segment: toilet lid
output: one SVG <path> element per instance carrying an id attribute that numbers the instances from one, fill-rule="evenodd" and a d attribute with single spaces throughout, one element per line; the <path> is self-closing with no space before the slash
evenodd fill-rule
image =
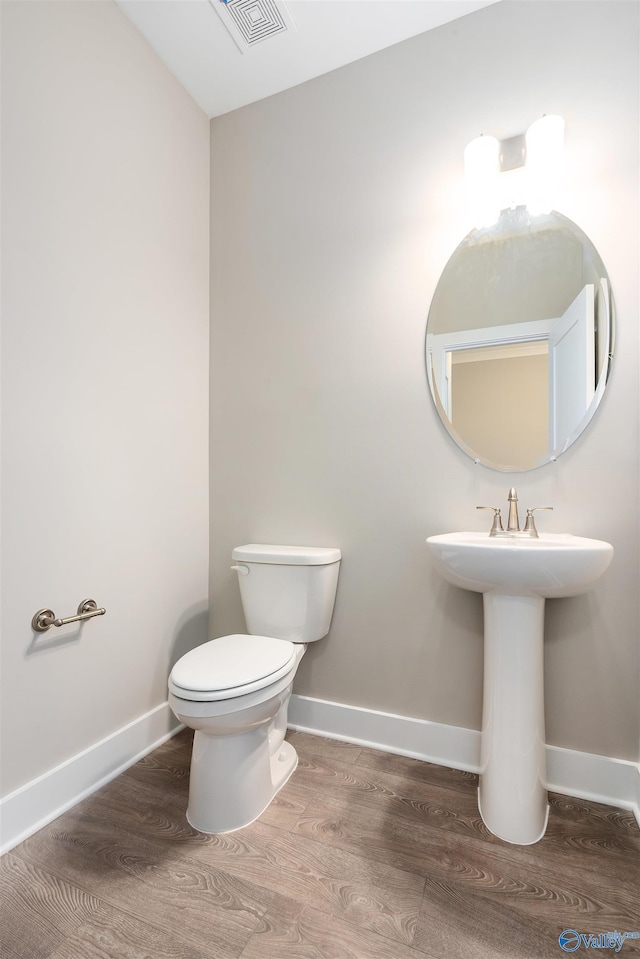
<path id="1" fill-rule="evenodd" d="M 169 680 L 169 689 L 184 700 L 209 701 L 230 698 L 258 690 L 276 681 L 292 667 L 295 659 L 295 645 L 288 641 L 269 637 L 240 634 L 234 634 L 210 641 L 186 653 L 173 667 Z"/>

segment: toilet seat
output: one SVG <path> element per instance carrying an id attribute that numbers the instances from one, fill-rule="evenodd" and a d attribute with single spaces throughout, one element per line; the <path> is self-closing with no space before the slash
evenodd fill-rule
<path id="1" fill-rule="evenodd" d="M 211 702 L 239 697 L 271 685 L 293 668 L 296 662 L 296 646 L 291 642 L 270 637 L 241 634 L 232 634 L 208 642 L 188 652 L 174 665 L 169 680 L 169 689 L 176 697 L 196 702 Z"/>

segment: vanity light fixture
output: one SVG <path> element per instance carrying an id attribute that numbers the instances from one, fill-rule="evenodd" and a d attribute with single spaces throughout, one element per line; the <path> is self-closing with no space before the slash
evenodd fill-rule
<path id="1" fill-rule="evenodd" d="M 564 134 L 564 120 L 558 115 L 545 115 L 537 120 L 522 134 L 500 141 L 494 137 L 483 135 L 471 141 L 464 151 L 465 173 L 469 205 L 474 224 L 478 227 L 486 227 L 496 222 L 502 209 L 526 205 L 531 214 L 548 213 L 553 209 L 562 165 Z"/>

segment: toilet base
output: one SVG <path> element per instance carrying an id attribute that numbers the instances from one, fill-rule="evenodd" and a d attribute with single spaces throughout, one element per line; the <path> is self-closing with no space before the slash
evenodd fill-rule
<path id="1" fill-rule="evenodd" d="M 291 776 L 298 764 L 298 756 L 293 746 L 286 741 L 270 756 L 268 729 L 263 727 L 228 737 L 211 736 L 199 731 L 195 731 L 191 769 L 187 819 L 191 826 L 200 832 L 211 834 L 231 832 L 249 825 L 261 815 Z"/>

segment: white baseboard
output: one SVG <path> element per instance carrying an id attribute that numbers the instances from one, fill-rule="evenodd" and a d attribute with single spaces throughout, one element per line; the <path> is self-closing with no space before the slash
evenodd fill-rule
<path id="1" fill-rule="evenodd" d="M 7 852 L 166 741 L 182 728 L 166 702 L 114 733 L 0 800 L 0 855 Z M 479 771 L 480 737 L 479 731 L 294 695 L 289 706 L 289 728 L 473 772 Z M 547 745 L 548 788 L 556 792 L 631 810 L 640 824 L 640 764 Z"/>
<path id="2" fill-rule="evenodd" d="M 289 705 L 289 728 L 415 758 L 456 769 L 479 772 L 480 758 L 480 735 L 479 731 L 310 698 L 293 694 Z M 640 827 L 640 765 L 633 762 L 547 745 L 547 789 L 559 793 L 627 809 L 633 812 Z"/>
<path id="3" fill-rule="evenodd" d="M 566 795 L 627 809 L 633 812 L 640 827 L 640 765 L 633 762 L 546 745 L 548 789 Z"/>
<path id="4" fill-rule="evenodd" d="M 182 728 L 165 702 L 107 737 L 0 800 L 0 856 L 43 827 L 167 740 Z"/>
<path id="5" fill-rule="evenodd" d="M 289 728 L 327 737 L 472 772 L 478 772 L 480 760 L 480 733 L 475 730 L 335 703 L 292 694 L 287 717 Z"/>

